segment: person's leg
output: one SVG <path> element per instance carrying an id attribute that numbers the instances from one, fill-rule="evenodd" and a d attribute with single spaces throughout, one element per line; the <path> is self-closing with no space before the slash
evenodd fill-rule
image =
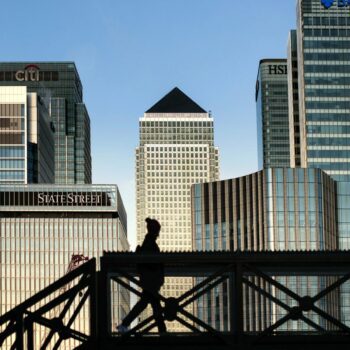
<path id="1" fill-rule="evenodd" d="M 148 295 L 145 294 L 145 292 L 142 292 L 142 294 L 139 301 L 138 301 L 130 311 L 128 315 L 123 319 L 122 324 L 123 326 L 128 327 L 141 312 L 146 308 L 148 303 L 149 303 L 149 299 Z"/>
<path id="2" fill-rule="evenodd" d="M 152 294 L 150 294 L 149 298 L 153 311 L 153 315 L 156 321 L 159 333 L 165 333 L 166 331 L 166 326 L 165 324 L 161 306 L 160 301 L 157 297 Z M 156 294 L 158 292 L 157 290 Z"/>

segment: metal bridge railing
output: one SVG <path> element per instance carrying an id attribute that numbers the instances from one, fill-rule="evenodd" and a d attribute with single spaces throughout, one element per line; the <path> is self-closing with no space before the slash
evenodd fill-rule
<path id="1" fill-rule="evenodd" d="M 91 349 L 104 348 L 153 349 L 156 343 L 151 343 L 155 338 L 163 348 L 179 342 L 180 346 L 187 339 L 204 349 L 231 349 L 233 345 L 243 349 L 287 349 L 287 344 L 303 344 L 307 340 L 319 344 L 350 344 L 350 311 L 347 305 L 350 298 L 350 252 L 209 252 L 163 253 L 156 255 L 117 252 L 104 254 L 100 261 L 101 270 L 96 273 L 96 260 L 92 259 L 0 317 L 0 347 L 11 342 L 10 349 L 57 349 L 68 341 L 75 345 L 69 348 Z M 141 285 L 138 281 L 138 264 L 164 264 L 166 277 L 192 277 L 194 283 L 188 290 L 180 295 L 165 297 L 162 292 L 156 294 L 167 322 L 178 322 L 189 332 L 178 334 L 169 333 L 164 337 L 156 332 L 156 322 L 152 315 L 143 319 L 124 334 L 116 333 L 115 326 L 124 315 L 114 311 L 120 307 L 121 295 L 129 302 L 129 293 L 139 297 Z M 84 332 L 74 326 L 74 322 L 80 317 L 84 310 L 89 323 L 89 332 Z M 38 326 L 50 329 L 38 347 L 34 328 Z M 59 314 L 50 311 L 59 306 Z M 66 284 L 71 287 L 59 293 Z M 52 318 L 47 315 L 59 315 Z"/>
<path id="2" fill-rule="evenodd" d="M 241 344 L 252 347 L 274 341 L 279 337 L 305 337 L 316 336 L 327 337 L 333 341 L 344 342 L 344 336 L 350 336 L 350 329 L 346 321 L 342 317 L 343 311 L 340 291 L 345 286 L 349 287 L 350 273 L 350 252 L 263 252 L 259 253 L 249 252 L 190 252 L 188 253 L 163 253 L 158 255 L 127 253 L 106 253 L 101 259 L 100 289 L 109 291 L 114 283 L 138 297 L 141 295 L 137 271 L 138 264 L 164 264 L 166 277 L 192 277 L 194 282 L 192 287 L 180 296 L 174 297 L 166 297 L 159 293 L 155 295 L 161 303 L 165 320 L 169 322 L 177 321 L 190 332 L 181 336 L 210 336 L 223 346 L 229 347 L 235 344 Z M 156 322 L 152 315 L 145 318 L 124 334 L 115 333 L 115 324 L 109 311 L 113 308 L 113 300 L 108 296 L 102 302 L 106 313 L 100 315 L 98 322 L 99 327 L 98 334 L 105 339 L 114 339 L 115 343 L 123 344 L 144 340 L 156 334 Z M 199 311 L 199 304 L 207 301 L 207 307 L 213 309 L 205 297 L 224 284 L 227 295 L 226 302 L 221 302 L 218 309 L 218 314 L 227 313 L 227 322 L 215 326 L 215 320 L 204 317 Z M 194 305 L 192 314 L 185 308 Z"/>
<path id="3" fill-rule="evenodd" d="M 64 340 L 71 339 L 74 343 L 78 344 L 86 342 L 95 336 L 96 325 L 94 324 L 96 312 L 95 304 L 96 298 L 96 260 L 92 259 L 84 264 L 72 271 L 5 314 L 0 317 L 0 348 L 7 347 L 5 348 L 20 350 L 26 349 L 30 350 L 39 349 L 58 349 Z M 90 334 L 84 333 L 73 328 L 72 326 L 79 315 L 82 309 L 89 299 Z M 53 315 L 52 310 L 59 307 L 59 314 L 52 318 L 47 316 Z M 66 285 L 70 285 L 69 289 L 62 291 Z M 38 331 L 34 330 L 38 327 Z"/>

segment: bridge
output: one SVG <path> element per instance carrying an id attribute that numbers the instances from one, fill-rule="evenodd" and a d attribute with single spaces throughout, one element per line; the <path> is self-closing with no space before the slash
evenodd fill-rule
<path id="1" fill-rule="evenodd" d="M 322 350 L 334 346 L 346 349 L 350 344 L 350 251 L 311 251 L 300 252 L 167 252 L 156 255 L 118 252 L 107 252 L 100 258 L 98 271 L 96 258 L 90 260 L 0 317 L 0 347 L 7 345 L 9 349 L 58 349 L 70 344 L 67 348 L 86 349 L 148 349 L 163 348 L 187 350 L 208 349 L 222 350 L 227 349 L 289 349 L 302 348 Z M 193 278 L 193 286 L 183 294 L 168 298 L 157 293 L 162 305 L 165 319 L 169 322 L 179 322 L 187 332 L 158 334 L 153 316 L 144 318 L 123 335 L 115 331 L 115 311 L 121 301 L 120 295 L 140 295 L 137 267 L 140 263 L 145 264 L 164 263 L 166 276 L 174 277 L 183 276 Z M 88 325 L 86 332 L 75 326 L 78 319 L 83 316 Z M 214 290 L 221 302 L 216 304 L 210 297 Z M 209 317 L 212 310 L 217 317 Z"/>

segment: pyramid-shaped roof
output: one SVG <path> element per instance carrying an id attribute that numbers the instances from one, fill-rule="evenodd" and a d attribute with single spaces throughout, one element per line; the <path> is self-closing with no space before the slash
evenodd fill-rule
<path id="1" fill-rule="evenodd" d="M 178 88 L 176 87 L 173 89 L 160 100 L 149 109 L 145 113 L 205 113 L 207 112 L 185 94 Z"/>

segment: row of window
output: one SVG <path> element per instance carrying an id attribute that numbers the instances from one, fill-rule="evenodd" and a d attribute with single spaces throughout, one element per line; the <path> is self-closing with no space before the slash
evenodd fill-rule
<path id="1" fill-rule="evenodd" d="M 195 180 L 195 178 L 207 178 L 208 174 L 203 172 L 177 172 L 177 173 L 170 170 L 167 172 L 148 172 L 145 174 L 149 177 L 178 177 L 176 178 L 182 177 L 186 177 L 188 178 L 187 181 L 188 183 L 192 183 L 191 180 Z M 191 179 L 188 177 L 192 177 L 192 179 Z"/>
<path id="2" fill-rule="evenodd" d="M 308 166 L 314 167 L 316 168 L 320 168 L 324 170 L 346 170 L 350 172 L 350 162 L 313 162 L 311 161 L 313 160 L 309 161 Z"/>
<path id="3" fill-rule="evenodd" d="M 350 150 L 309 150 L 307 153 L 308 158 L 350 158 Z"/>
<path id="4" fill-rule="evenodd" d="M 332 26 L 350 26 L 350 17 L 344 17 L 336 16 L 332 17 L 314 16 L 309 17 L 304 15 L 303 20 L 303 24 L 306 25 L 310 25 L 319 26 L 317 25 L 327 26 L 331 25 Z"/>
<path id="5" fill-rule="evenodd" d="M 25 153 L 24 147 L 16 146 L 8 147 L 0 146 L 0 158 L 21 157 L 23 158 Z"/>
<path id="6" fill-rule="evenodd" d="M 334 40 L 304 40 L 304 48 L 307 49 L 321 48 L 324 49 L 338 49 L 336 48 L 345 49 L 350 49 L 350 41 L 348 40 L 338 40 L 332 39 Z"/>
<path id="7" fill-rule="evenodd" d="M 9 159 L 3 160 L 5 159 L 0 159 L 0 169 L 23 169 L 24 167 L 24 160 L 13 160 Z"/>
<path id="8" fill-rule="evenodd" d="M 15 104 L 5 103 L 1 103 L 0 106 L 0 117 L 10 117 L 15 116 L 20 117 L 25 115 L 25 105 L 23 104 Z"/>
<path id="9" fill-rule="evenodd" d="M 165 162 L 169 162 L 169 164 L 173 164 L 180 163 L 185 160 L 189 161 L 190 159 L 193 161 L 192 157 L 193 158 L 206 158 L 211 154 L 205 153 L 177 153 L 171 154 L 173 153 L 165 154 L 153 153 L 149 153 L 147 154 L 148 158 L 160 158 L 160 160 L 156 159 L 152 159 L 148 161 L 151 162 L 156 162 L 156 163 L 160 162 L 160 164 L 163 164 L 163 158 L 164 160 L 164 164 L 168 164 Z M 167 158 L 173 158 L 175 159 L 173 160 L 171 159 L 167 160 Z M 177 160 L 174 158 L 180 158 Z"/>
<path id="10" fill-rule="evenodd" d="M 307 112 L 307 119 L 308 121 L 327 122 L 348 122 L 349 120 L 349 114 L 347 113 L 315 113 Z"/>
<path id="11" fill-rule="evenodd" d="M 327 28 L 319 29 L 313 28 L 315 29 L 304 29 L 304 35 L 307 37 L 335 37 L 333 38 L 342 37 L 348 37 L 350 34 L 350 29 L 332 28 Z"/>
<path id="12" fill-rule="evenodd" d="M 24 171 L 6 171 L 0 170 L 0 180 L 14 179 L 15 180 L 24 180 Z"/>
<path id="13" fill-rule="evenodd" d="M 309 137 L 307 140 L 308 146 L 350 146 L 350 138 L 348 137 L 334 137 L 331 136 L 327 137 Z"/>
<path id="14" fill-rule="evenodd" d="M 337 65 L 337 64 L 332 65 L 320 64 L 308 64 L 306 63 L 304 67 L 304 72 L 307 73 L 350 73 L 350 65 L 345 64 L 341 64 Z M 350 46 L 350 41 L 349 43 L 349 48 Z"/>
<path id="15" fill-rule="evenodd" d="M 305 105 L 306 109 L 314 109 L 318 110 L 323 109 L 350 109 L 350 97 L 348 101 L 336 101 L 338 100 L 330 101 L 306 101 Z"/>
<path id="16" fill-rule="evenodd" d="M 314 61 L 350 61 L 350 53 L 344 52 L 339 52 L 335 53 L 331 52 L 305 52 L 304 55 L 304 59 L 305 61 L 309 60 Z"/>
<path id="17" fill-rule="evenodd" d="M 309 133 L 313 133 L 320 134 L 318 133 L 327 134 L 346 134 L 350 133 L 350 125 L 308 125 L 307 128 L 307 132 Z"/>
<path id="18" fill-rule="evenodd" d="M 140 128 L 155 128 L 164 127 L 169 128 L 167 127 L 178 128 L 197 127 L 201 127 L 212 128 L 213 126 L 213 121 L 146 121 L 148 122 L 143 121 L 139 124 Z"/>
<path id="19" fill-rule="evenodd" d="M 305 92 L 305 96 L 308 97 L 347 97 L 347 99 L 350 95 L 350 89 L 343 88 L 341 89 L 306 89 Z"/>

